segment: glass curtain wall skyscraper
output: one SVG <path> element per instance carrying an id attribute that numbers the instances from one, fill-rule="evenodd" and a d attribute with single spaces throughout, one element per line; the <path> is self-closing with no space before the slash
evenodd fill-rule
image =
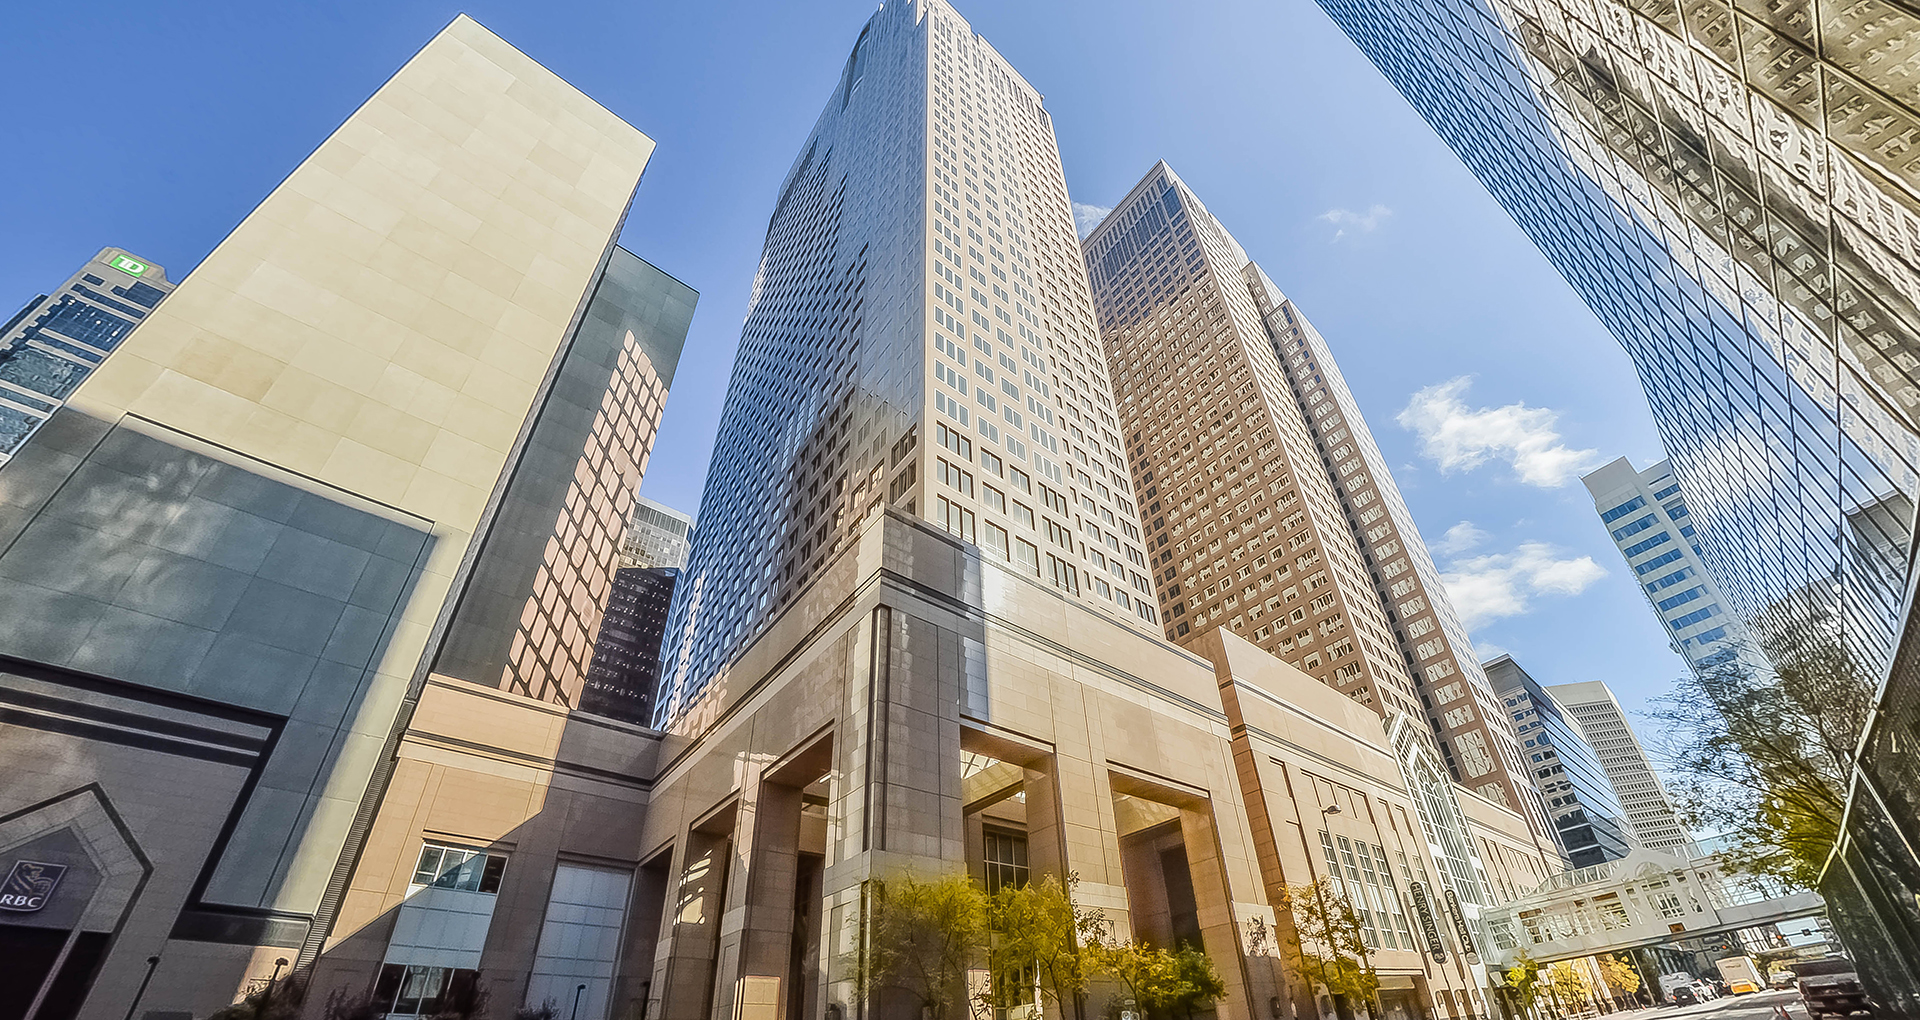
<path id="1" fill-rule="evenodd" d="M 1596 752 L 1637 839 L 1646 847 L 1687 855 L 1695 852 L 1693 841 L 1678 819 L 1676 811 L 1633 730 L 1626 715 L 1610 688 L 1599 680 L 1548 686 L 1547 693 L 1577 720 L 1589 746 Z"/>
<path id="2" fill-rule="evenodd" d="M 0 328 L 0 465 L 5 465 L 64 402 L 174 288 L 161 266 L 117 248 L 104 248 L 52 294 L 34 298 Z"/>
<path id="3" fill-rule="evenodd" d="M 1545 853 L 1556 845 L 1504 711 L 1487 682 L 1422 540 L 1324 339 L 1164 162 L 1155 166 L 1083 243 L 1140 498 L 1168 638 L 1183 643 L 1223 626 L 1382 714 L 1427 721 L 1455 781 L 1526 816 Z"/>
<path id="4" fill-rule="evenodd" d="M 868 23 L 782 188 L 769 224 L 693 542 L 668 630 L 669 673 L 660 718 L 671 719 L 724 673 L 727 662 L 785 608 L 869 516 L 887 506 L 934 522 L 982 551 L 1136 627 L 1158 633 L 1158 613 L 1052 126 L 1038 93 L 943 0 L 911 0 L 887 4 Z"/>
<path id="5" fill-rule="evenodd" d="M 1578 720 L 1509 656 L 1501 655 L 1482 667 L 1501 696 L 1551 816 L 1563 851 L 1576 869 L 1626 857 L 1634 847 L 1634 833 L 1629 827 L 1627 814 L 1609 776 Z"/>
<path id="6" fill-rule="evenodd" d="M 1920 77 L 1913 74 L 1920 16 L 1879 0 L 1816 7 L 1810 0 L 1731 4 L 1722 0 L 1419 0 L 1322 0 L 1322 5 L 1454 148 L 1614 332 L 1634 361 L 1713 569 L 1738 617 L 1756 624 L 1761 641 L 1830 642 L 1835 632 L 1871 673 L 1885 662 L 1897 624 L 1905 561 L 1887 567 L 1876 548 L 1906 546 L 1920 447 L 1914 428 L 1920 396 L 1920 172 L 1910 141 L 1920 130 Z"/>
<path id="7" fill-rule="evenodd" d="M 1770 668 L 1741 619 L 1726 608 L 1729 603 L 1703 561 L 1699 534 L 1669 460 L 1639 472 L 1624 458 L 1619 458 L 1582 477 L 1603 523 L 1670 638 L 1674 650 L 1696 671 L 1712 669 L 1736 661 L 1752 673 L 1763 674 Z"/>

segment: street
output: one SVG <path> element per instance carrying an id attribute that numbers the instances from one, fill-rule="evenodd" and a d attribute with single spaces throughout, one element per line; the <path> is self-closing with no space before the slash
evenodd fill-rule
<path id="1" fill-rule="evenodd" d="M 1776 1005 L 1785 1005 L 1794 1020 L 1807 1020 L 1807 1013 L 1797 992 L 1789 989 L 1768 991 L 1744 995 L 1724 997 L 1702 1005 L 1672 1006 L 1632 1013 L 1633 1020 L 1665 1020 L 1684 1017 L 1706 1017 L 1715 1020 L 1771 1020 Z"/>

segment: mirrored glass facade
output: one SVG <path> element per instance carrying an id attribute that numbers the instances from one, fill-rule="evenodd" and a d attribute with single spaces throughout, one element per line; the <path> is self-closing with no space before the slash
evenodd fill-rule
<path id="1" fill-rule="evenodd" d="M 1589 744 L 1580 722 L 1509 656 L 1503 655 L 1483 665 L 1487 676 L 1501 697 L 1556 832 L 1556 836 L 1572 867 L 1580 868 L 1622 858 L 1633 850 L 1634 840 L 1626 812 L 1594 747 Z"/>
<path id="2" fill-rule="evenodd" d="M 1619 458 L 1582 478 L 1595 503 L 1596 511 L 1650 606 L 1669 635 L 1672 647 L 1696 671 L 1714 670 L 1734 661 L 1753 674 L 1763 674 L 1770 667 L 1739 617 L 1727 609 L 1729 603 L 1703 561 L 1701 539 L 1669 460 L 1639 472 L 1624 458 Z"/>
<path id="3" fill-rule="evenodd" d="M 1896 629 L 1905 561 L 1884 551 L 1906 548 L 1920 448 L 1913 424 L 1920 401 L 1920 149 L 1920 16 L 1880 0 L 1816 4 L 1809 0 L 1392 0 L 1322 0 L 1322 5 L 1454 148 L 1609 326 L 1634 360 L 1701 538 L 1704 556 L 1737 617 L 1752 623 L 1763 646 L 1841 642 L 1872 671 L 1884 663 Z"/>
<path id="4" fill-rule="evenodd" d="M 932 522 L 989 557 L 1145 633 L 1159 634 L 1159 615 L 1052 125 L 1039 94 L 944 0 L 889 3 L 869 20 L 784 184 L 771 216 L 689 556 L 669 625 L 662 721 L 680 718 L 702 691 L 724 683 L 727 664 L 794 601 L 865 523 L 888 507 Z"/>

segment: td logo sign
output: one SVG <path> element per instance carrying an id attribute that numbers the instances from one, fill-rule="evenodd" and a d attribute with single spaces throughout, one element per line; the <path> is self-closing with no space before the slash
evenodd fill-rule
<path id="1" fill-rule="evenodd" d="M 137 277 L 143 276 L 149 267 L 149 264 L 123 254 L 112 258 L 109 263 L 113 268 L 132 276 Z"/>

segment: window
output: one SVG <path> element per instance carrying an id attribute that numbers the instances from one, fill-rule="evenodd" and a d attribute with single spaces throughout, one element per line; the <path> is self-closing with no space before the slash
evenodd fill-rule
<path id="1" fill-rule="evenodd" d="M 936 471 L 939 481 L 954 488 L 963 494 L 971 497 L 974 493 L 973 478 L 971 474 L 951 465 L 943 459 L 937 459 Z"/>
<path id="2" fill-rule="evenodd" d="M 1624 539 L 1654 526 L 1656 518 L 1653 514 L 1647 514 L 1619 528 L 1614 529 L 1611 533 L 1616 541 Z"/>
<path id="3" fill-rule="evenodd" d="M 1646 505 L 1645 498 L 1636 495 L 1634 498 L 1607 511 L 1601 515 L 1604 523 L 1609 524 L 1630 512 Z"/>
<path id="4" fill-rule="evenodd" d="M 1016 501 L 1012 505 L 1012 516 L 1018 522 L 1031 529 L 1036 529 L 1036 523 L 1033 511 L 1028 507 Z"/>
<path id="5" fill-rule="evenodd" d="M 937 425 L 936 432 L 936 439 L 938 443 L 965 459 L 971 460 L 971 452 L 972 443 L 968 437 L 942 423 Z"/>
<path id="6" fill-rule="evenodd" d="M 984 449 L 982 449 L 980 458 L 980 462 L 984 470 L 990 471 L 999 476 L 1002 472 L 1002 460 L 996 455 Z"/>
<path id="7" fill-rule="evenodd" d="M 983 485 L 981 489 L 982 500 L 988 508 L 1001 512 L 1006 512 L 1005 495 L 991 485 Z"/>
<path id="8" fill-rule="evenodd" d="M 1014 541 L 1014 562 L 1030 574 L 1038 577 L 1040 573 L 1039 555 L 1037 547 L 1032 543 L 1022 539 Z"/>
<path id="9" fill-rule="evenodd" d="M 1023 471 L 1017 468 L 1010 468 L 1007 477 L 1013 486 L 1024 492 L 1031 492 L 1031 486 L 1029 476 Z"/>
<path id="10" fill-rule="evenodd" d="M 1622 552 L 1626 557 L 1630 558 L 1671 540 L 1670 533 L 1663 531 L 1655 535 L 1625 548 Z"/>
<path id="11" fill-rule="evenodd" d="M 1003 559 L 1009 558 L 1010 553 L 1008 541 L 1008 534 L 1006 530 L 989 522 L 984 525 L 986 540 L 985 545 Z"/>
<path id="12" fill-rule="evenodd" d="M 1027 838 L 1023 835 L 990 829 L 984 831 L 984 852 L 986 887 L 990 894 L 1002 888 L 1018 888 L 1027 884 L 1030 879 Z"/>
<path id="13" fill-rule="evenodd" d="M 375 1009 L 382 1014 L 404 1016 L 432 1016 L 441 1012 L 443 999 L 458 1002 L 469 997 L 478 976 L 477 970 L 397 964 L 385 964 L 381 970 L 373 993 Z"/>
<path id="14" fill-rule="evenodd" d="M 935 520 L 950 532 L 969 542 L 976 542 L 975 529 L 975 514 L 959 504 L 950 502 L 944 498 L 938 498 L 935 505 Z"/>
<path id="15" fill-rule="evenodd" d="M 488 853 L 482 850 L 427 843 L 423 847 L 412 881 L 416 885 L 491 893 L 497 893 L 506 861 L 505 855 Z"/>
<path id="16" fill-rule="evenodd" d="M 1055 585 L 1066 590 L 1075 595 L 1079 595 L 1078 572 L 1070 562 L 1049 554 L 1047 558 L 1048 568 L 1048 576 Z"/>

